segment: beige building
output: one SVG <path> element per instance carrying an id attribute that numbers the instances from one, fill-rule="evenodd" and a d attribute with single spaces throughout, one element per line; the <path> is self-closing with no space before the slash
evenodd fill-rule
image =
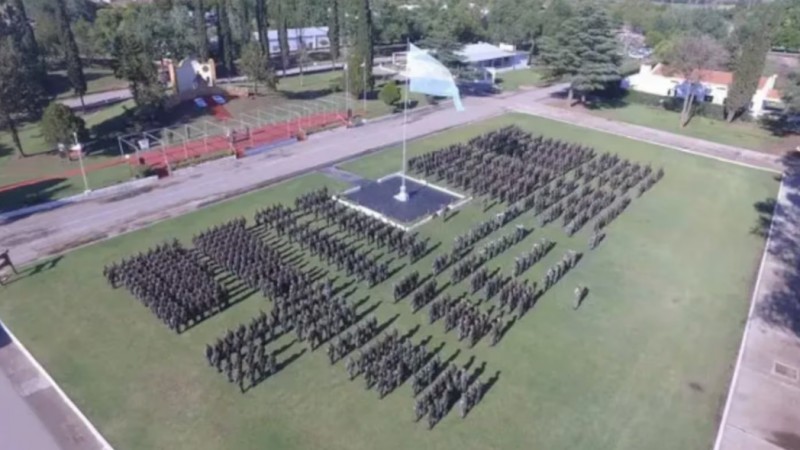
<path id="1" fill-rule="evenodd" d="M 669 67 L 662 64 L 649 65 L 644 63 L 640 68 L 639 72 L 626 78 L 622 86 L 628 89 L 665 97 L 682 97 L 684 78 L 679 74 L 671 71 Z M 703 101 L 723 106 L 727 97 L 729 88 L 733 81 L 733 74 L 729 72 L 712 70 L 699 70 L 695 77 L 705 89 Z M 758 88 L 752 100 L 750 107 L 751 116 L 757 117 L 767 112 L 782 109 L 781 95 L 775 88 L 777 74 L 766 77 L 761 77 Z"/>

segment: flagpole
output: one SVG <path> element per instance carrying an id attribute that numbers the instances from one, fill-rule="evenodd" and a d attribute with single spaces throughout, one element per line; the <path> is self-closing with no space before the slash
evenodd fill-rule
<path id="1" fill-rule="evenodd" d="M 395 197 L 395 199 L 402 202 L 406 202 L 408 200 L 408 196 L 406 188 L 406 176 L 407 164 L 406 160 L 407 148 L 407 123 L 408 101 L 408 96 L 410 84 L 409 59 L 410 45 L 410 41 L 407 41 L 407 49 L 405 73 L 404 107 L 402 133 L 402 161 L 401 184 L 400 191 Z"/>

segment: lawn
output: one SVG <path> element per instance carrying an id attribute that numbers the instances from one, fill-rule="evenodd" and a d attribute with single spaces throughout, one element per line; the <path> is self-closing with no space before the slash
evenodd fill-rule
<path id="1" fill-rule="evenodd" d="M 122 89 L 128 87 L 128 82 L 115 77 L 113 70 L 105 68 L 95 67 L 84 67 L 84 76 L 86 80 L 87 88 L 87 94 L 92 94 L 111 90 Z M 49 71 L 46 88 L 51 95 L 55 95 L 58 99 L 76 97 L 70 84 L 66 74 L 66 70 Z"/>
<path id="2" fill-rule="evenodd" d="M 412 315 L 408 301 L 392 304 L 392 282 L 413 270 L 428 275 L 434 257 L 450 248 L 453 237 L 500 210 L 498 206 L 486 212 L 474 200 L 445 224 L 437 220 L 420 227 L 420 234 L 442 244 L 434 253 L 371 290 L 361 284 L 348 300 L 368 299 L 366 305 L 380 304 L 374 312 L 381 322 L 399 314 L 393 325 L 403 331 L 420 324 L 415 341 L 431 335 L 430 349 L 444 342 L 443 359 L 460 349 L 459 365 L 475 356 L 474 367 L 486 361 L 485 379 L 499 372 L 499 380 L 465 420 L 454 410 L 433 430 L 413 421 L 413 402 L 408 382 L 383 400 L 363 387 L 363 380 L 349 381 L 342 362 L 330 367 L 323 351 L 309 353 L 244 395 L 205 362 L 205 345 L 270 304 L 257 294 L 180 335 L 175 335 L 124 290 L 111 290 L 101 275 L 103 266 L 173 237 L 187 240 L 197 232 L 236 216 L 251 218 L 255 210 L 275 202 L 289 202 L 297 195 L 323 185 L 342 190 L 344 185 L 318 174 L 311 174 L 67 254 L 50 270 L 27 269 L 24 277 L 5 288 L 0 304 L 0 316 L 116 448 L 125 449 L 405 449 L 649 449 L 706 449 L 711 446 L 748 307 L 749 297 L 764 241 L 750 231 L 759 218 L 753 204 L 775 197 L 778 187 L 773 175 L 547 120 L 519 115 L 509 115 L 411 143 L 410 154 L 419 154 L 510 123 L 552 137 L 587 144 L 665 169 L 666 177 L 631 205 L 608 229 L 608 236 L 596 251 L 587 252 L 587 230 L 569 238 L 555 225 L 535 230 L 526 240 L 486 263 L 489 269 L 512 270 L 514 257 L 544 236 L 558 241 L 554 250 L 525 274 L 535 281 L 570 248 L 588 253 L 493 349 L 483 340 L 473 349 L 443 331 L 441 323 L 428 325 L 425 311 Z M 391 149 L 342 166 L 370 177 L 396 171 L 400 149 Z M 578 311 L 571 309 L 576 284 L 587 285 L 591 293 Z M 488 238 L 510 231 L 517 223 L 535 224 L 529 212 Z M 457 294 L 469 282 L 465 281 L 449 289 Z M 296 342 L 286 354 L 298 352 L 304 345 Z"/>
<path id="3" fill-rule="evenodd" d="M 539 71 L 532 68 L 525 69 L 521 69 L 499 73 L 497 82 L 503 91 L 513 91 L 525 87 L 534 87 L 541 84 L 543 80 L 542 74 Z"/>
<path id="4" fill-rule="evenodd" d="M 594 114 L 611 119 L 666 131 L 705 140 L 764 152 L 771 151 L 780 144 L 781 139 L 755 123 L 744 123 L 740 122 L 730 123 L 695 115 L 686 127 L 680 127 L 679 120 L 679 114 L 662 109 L 632 103 L 618 108 L 611 108 L 595 110 Z"/>

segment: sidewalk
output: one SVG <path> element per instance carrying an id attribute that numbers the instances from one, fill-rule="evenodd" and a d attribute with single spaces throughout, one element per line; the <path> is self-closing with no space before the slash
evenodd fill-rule
<path id="1" fill-rule="evenodd" d="M 785 178 L 778 198 L 765 254 L 754 291 L 750 314 L 748 316 L 740 352 L 714 450 L 800 450 L 800 230 L 800 174 L 790 174 Z"/>

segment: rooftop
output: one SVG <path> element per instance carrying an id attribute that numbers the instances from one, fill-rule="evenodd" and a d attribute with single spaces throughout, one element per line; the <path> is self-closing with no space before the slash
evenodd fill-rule
<path id="1" fill-rule="evenodd" d="M 506 51 L 494 45 L 483 42 L 465 45 L 462 50 L 458 52 L 466 61 L 472 63 L 497 59 L 508 57 L 517 54 L 517 52 Z"/>

